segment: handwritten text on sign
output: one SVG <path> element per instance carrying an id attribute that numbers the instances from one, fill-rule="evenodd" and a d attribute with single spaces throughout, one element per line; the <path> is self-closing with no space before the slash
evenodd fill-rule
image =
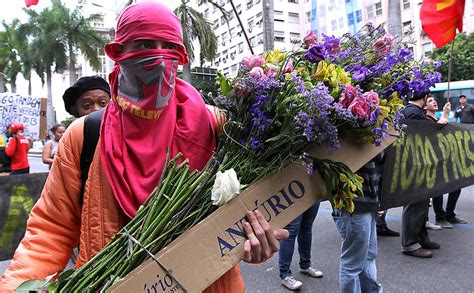
<path id="1" fill-rule="evenodd" d="M 19 122 L 25 124 L 25 135 L 33 138 L 34 139 L 39 139 L 40 121 L 40 110 L 41 98 L 11 93 L 0 93 L 0 126 L 3 132 L 7 126 L 13 122 Z"/>

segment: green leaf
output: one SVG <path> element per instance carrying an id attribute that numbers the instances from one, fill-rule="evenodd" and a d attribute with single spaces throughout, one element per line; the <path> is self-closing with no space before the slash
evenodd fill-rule
<path id="1" fill-rule="evenodd" d="M 42 287 L 43 281 L 37 280 L 29 280 L 24 282 L 14 291 L 17 292 L 32 292 L 30 291 L 36 292 L 43 288 Z"/>
<path id="2" fill-rule="evenodd" d="M 218 71 L 217 74 L 221 90 L 222 95 L 227 96 L 228 96 L 230 89 L 231 91 L 231 86 L 230 82 L 222 73 Z"/>

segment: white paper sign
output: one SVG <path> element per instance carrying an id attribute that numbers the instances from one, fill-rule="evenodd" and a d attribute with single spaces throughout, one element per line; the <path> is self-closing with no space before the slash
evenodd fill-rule
<path id="1" fill-rule="evenodd" d="M 0 122 L 1 132 L 4 132 L 7 126 L 13 122 L 19 122 L 24 124 L 25 128 L 24 135 L 35 139 L 39 139 L 40 123 L 40 112 L 41 98 L 38 97 L 28 96 L 12 93 L 0 93 Z"/>

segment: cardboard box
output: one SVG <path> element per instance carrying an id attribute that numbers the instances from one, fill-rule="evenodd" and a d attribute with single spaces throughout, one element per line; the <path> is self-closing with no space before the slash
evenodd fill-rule
<path id="1" fill-rule="evenodd" d="M 153 259 L 148 260 L 111 288 L 108 292 L 201 292 L 241 260 L 245 238 L 242 227 L 246 211 L 258 208 L 269 221 L 273 228 L 283 228 L 294 219 L 319 200 L 325 196 L 325 185 L 317 171 L 311 176 L 307 174 L 305 167 L 300 162 L 294 162 L 280 171 L 265 177 L 248 188 L 232 201 L 219 209 L 177 239 L 167 247 L 155 256 L 160 265 Z M 359 144 L 351 143 L 352 139 L 346 139 L 339 150 L 331 152 L 325 149 L 317 149 L 310 153 L 319 158 L 326 158 L 345 163 L 353 170 L 357 170 L 396 139 L 389 136 L 381 147 L 376 147 L 371 144 Z M 168 274 L 161 267 L 167 268 Z"/>

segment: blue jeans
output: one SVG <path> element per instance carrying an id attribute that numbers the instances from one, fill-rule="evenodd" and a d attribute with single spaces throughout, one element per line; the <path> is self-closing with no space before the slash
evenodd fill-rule
<path id="1" fill-rule="evenodd" d="M 312 226 L 318 212 L 320 203 L 319 202 L 311 207 L 285 227 L 289 232 L 289 236 L 287 239 L 280 241 L 279 261 L 280 277 L 282 279 L 292 274 L 290 268 L 290 267 L 294 250 L 296 236 L 298 239 L 298 249 L 300 256 L 300 260 L 299 264 L 301 269 L 307 269 L 311 264 L 311 254 L 312 232 Z"/>
<path id="2" fill-rule="evenodd" d="M 375 214 L 371 212 L 356 214 L 351 214 L 342 210 L 333 210 L 333 216 L 337 229 L 342 237 L 342 241 L 339 276 L 340 292 L 348 293 L 373 292 L 382 292 L 382 286 L 377 283 L 377 271 L 376 267 L 377 245 L 377 240 L 375 218 Z"/>

